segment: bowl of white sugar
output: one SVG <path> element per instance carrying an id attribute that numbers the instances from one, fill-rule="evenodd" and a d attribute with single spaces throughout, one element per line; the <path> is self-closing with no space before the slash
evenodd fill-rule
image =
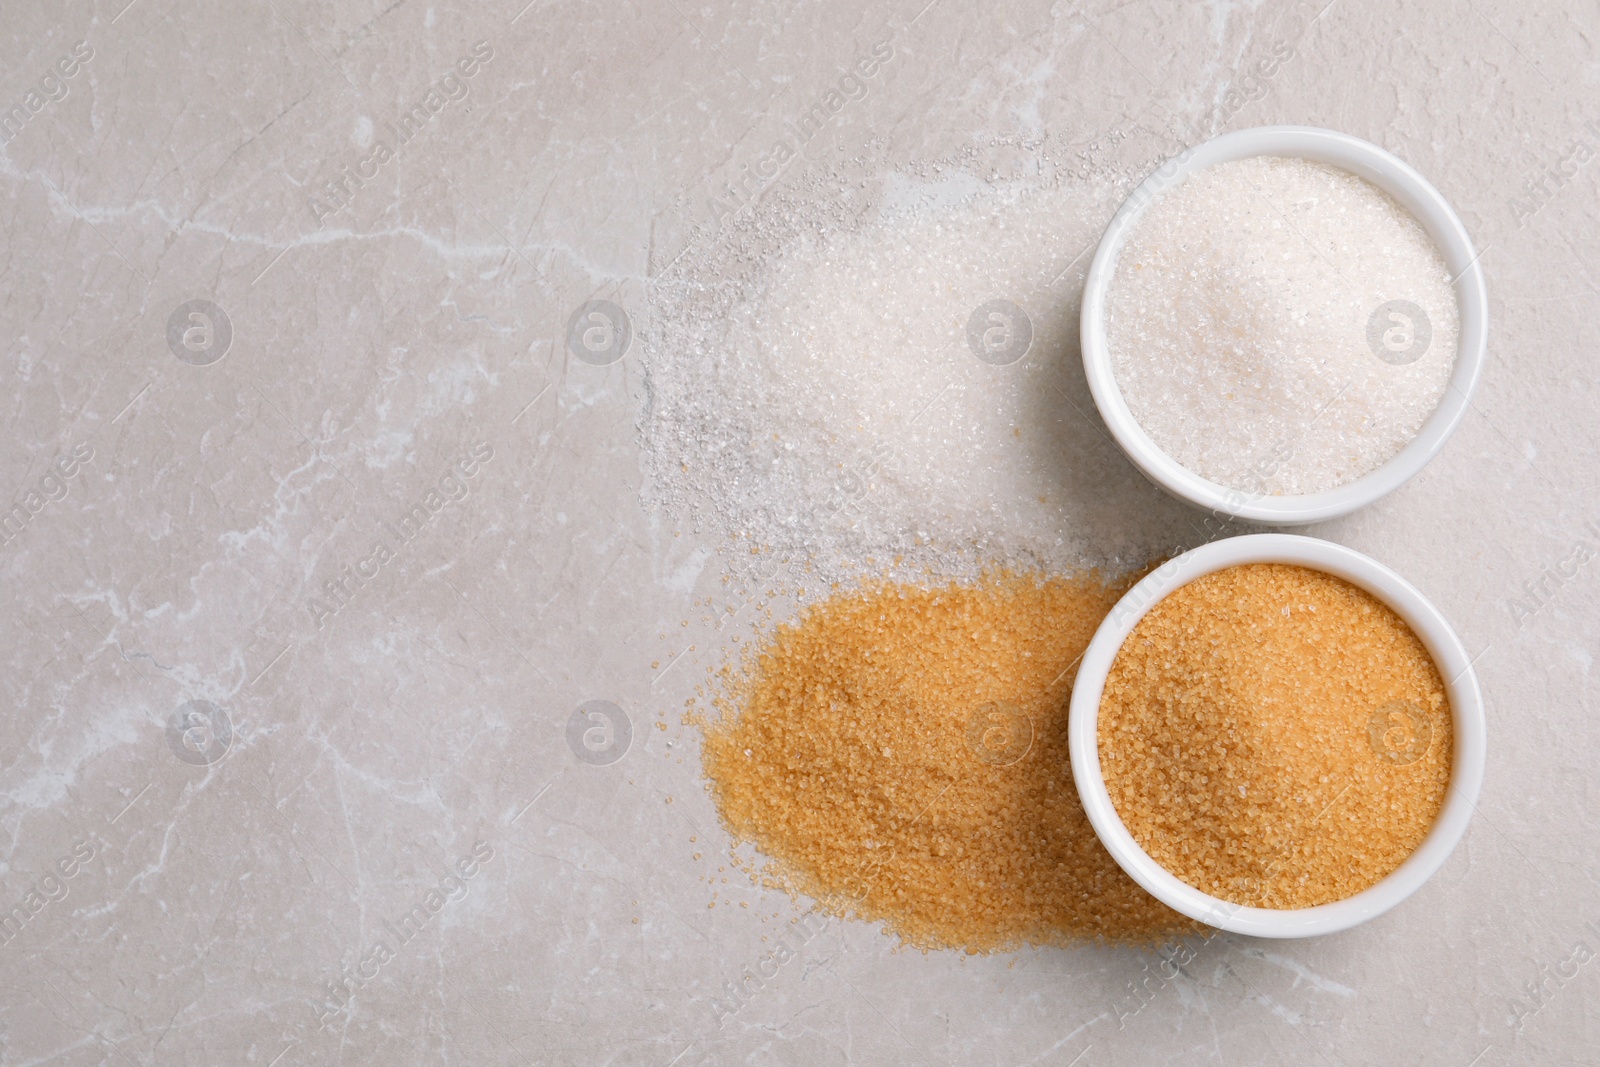
<path id="1" fill-rule="evenodd" d="M 1269 525 L 1303 525 L 1349 513 L 1389 493 L 1422 469 L 1438 453 L 1465 413 L 1486 357 L 1487 303 L 1483 275 L 1469 235 L 1446 200 L 1416 170 L 1376 145 L 1334 131 L 1279 125 L 1224 134 L 1170 159 L 1135 190 L 1110 223 L 1088 273 L 1080 321 L 1086 376 L 1101 416 L 1123 450 L 1152 483 L 1203 509 Z"/>

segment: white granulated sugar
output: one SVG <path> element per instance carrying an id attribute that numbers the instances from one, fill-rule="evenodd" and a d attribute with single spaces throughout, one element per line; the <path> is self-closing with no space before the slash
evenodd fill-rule
<path id="1" fill-rule="evenodd" d="M 1082 272 L 1105 219 L 1105 196 L 1078 186 L 1025 190 L 947 177 L 931 182 L 894 178 L 854 219 L 794 219 L 773 211 L 780 238 L 752 251 L 732 246 L 709 282 L 652 311 L 657 330 L 646 365 L 650 399 L 644 425 L 652 502 L 739 545 L 727 562 L 737 570 L 744 549 L 799 554 L 817 577 L 830 581 L 898 567 L 955 576 L 994 566 L 1059 568 L 1142 560 L 1184 537 L 1184 517 L 1139 478 L 1105 435 L 1084 383 L 1076 338 Z M 972 313 L 990 301 L 1009 301 L 1024 311 L 1033 338 L 1022 359 L 997 365 L 1020 351 L 1016 315 L 1004 309 L 980 317 L 979 339 L 993 363 L 978 359 L 967 340 Z"/>
<path id="2" fill-rule="evenodd" d="M 1160 448 L 1189 469 L 1225 487 L 1274 495 L 1310 493 L 1344 484 L 1380 466 L 1414 437 L 1443 394 L 1454 365 L 1460 317 L 1448 273 L 1437 248 L 1417 221 L 1387 194 L 1343 169 L 1294 158 L 1257 157 L 1219 164 L 1190 176 L 1152 201 L 1121 251 L 1107 297 L 1107 333 L 1115 377 L 1134 417 Z M 1395 300 L 1423 310 L 1432 333 L 1424 348 L 1414 312 Z"/>

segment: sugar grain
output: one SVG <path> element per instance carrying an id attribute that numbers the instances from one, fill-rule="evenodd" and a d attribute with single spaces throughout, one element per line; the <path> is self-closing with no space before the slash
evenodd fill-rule
<path id="1" fill-rule="evenodd" d="M 777 631 L 752 660 L 727 674 L 719 715 L 705 725 L 704 763 L 722 819 L 737 839 L 754 844 L 769 860 L 762 877 L 838 913 L 880 922 L 912 946 L 984 952 L 1027 944 L 1059 944 L 1086 938 L 1142 942 L 1192 926 L 1132 883 L 1100 845 L 1081 807 L 1070 770 L 1066 739 L 1067 711 L 1076 662 L 1121 588 L 1091 577 L 1057 578 L 991 574 L 974 583 L 924 587 L 886 583 L 832 596 Z"/>
<path id="2" fill-rule="evenodd" d="M 1100 707 L 1098 744 L 1106 785 L 1120 817 L 1140 846 L 1176 877 L 1222 900 L 1268 908 L 1302 908 L 1349 897 L 1384 878 L 1420 845 L 1441 809 L 1451 768 L 1451 720 L 1442 678 L 1420 640 L 1390 608 L 1340 578 L 1294 565 L 1256 564 L 1231 568 L 1198 579 L 1168 595 L 1141 620 L 1113 662 Z"/>
<path id="3" fill-rule="evenodd" d="M 1448 272 L 1436 246 L 1417 221 L 1387 194 L 1346 170 L 1296 158 L 1254 157 L 1208 167 L 1166 190 L 1151 203 L 1119 255 L 1107 300 L 1107 334 L 1116 380 L 1136 420 L 1160 448 L 1190 470 L 1227 487 L 1260 495 L 1303 494 L 1340 486 L 1380 466 L 1411 440 L 1442 397 L 1455 361 L 1460 316 Z"/>

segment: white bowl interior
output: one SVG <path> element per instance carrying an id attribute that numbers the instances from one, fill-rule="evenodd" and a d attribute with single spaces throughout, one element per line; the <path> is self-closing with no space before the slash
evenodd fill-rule
<path id="1" fill-rule="evenodd" d="M 1445 619 L 1422 594 L 1393 571 L 1355 550 L 1323 540 L 1291 534 L 1256 534 L 1213 542 L 1171 559 L 1132 588 L 1102 622 L 1083 657 L 1072 694 L 1069 715 L 1069 746 L 1072 770 L 1083 805 L 1096 833 L 1120 867 L 1147 891 L 1178 912 L 1209 925 L 1239 933 L 1272 938 L 1305 937 L 1341 931 L 1384 913 L 1417 890 L 1444 862 L 1466 830 L 1481 786 L 1486 746 L 1486 727 L 1481 694 L 1467 652 Z M 1394 610 L 1420 638 L 1444 678 L 1451 711 L 1453 744 L 1450 783 L 1438 818 L 1418 849 L 1384 879 L 1360 893 L 1339 901 L 1305 909 L 1281 910 L 1243 906 L 1214 897 L 1184 883 L 1153 860 L 1134 840 L 1112 805 L 1101 769 L 1098 745 L 1098 711 L 1109 670 L 1124 641 L 1152 606 L 1176 589 L 1208 573 L 1247 563 L 1293 563 L 1336 575 L 1369 592 Z"/>
<path id="2" fill-rule="evenodd" d="M 1485 362 L 1487 330 L 1487 296 L 1482 271 L 1468 233 L 1446 200 L 1414 169 L 1381 148 L 1348 135 L 1312 127 L 1278 126 L 1249 129 L 1222 135 L 1170 159 L 1135 190 L 1114 217 L 1098 247 L 1086 280 L 1080 327 L 1085 371 L 1098 409 L 1118 443 L 1147 478 L 1177 498 L 1213 512 L 1276 526 L 1302 525 L 1347 514 L 1390 493 L 1422 469 L 1443 446 L 1464 415 Z M 1120 251 L 1154 196 L 1186 176 L 1215 164 L 1258 155 L 1295 156 L 1348 169 L 1391 195 L 1415 217 L 1437 245 L 1451 274 L 1461 317 L 1455 366 L 1443 398 L 1412 440 L 1384 465 L 1346 484 L 1319 493 L 1279 496 L 1252 494 L 1215 483 L 1183 467 L 1159 448 L 1134 418 L 1114 378 L 1105 329 L 1105 301 Z"/>

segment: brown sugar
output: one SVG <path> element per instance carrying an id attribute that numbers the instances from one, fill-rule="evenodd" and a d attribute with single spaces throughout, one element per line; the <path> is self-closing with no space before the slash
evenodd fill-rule
<path id="1" fill-rule="evenodd" d="M 1098 743 L 1103 772 L 1113 804 L 1131 835 L 1152 858 L 1187 884 L 1232 903 L 1279 909 L 1308 907 L 1349 897 L 1387 876 L 1423 841 L 1442 805 L 1450 776 L 1451 718 L 1442 678 L 1420 640 L 1390 608 L 1340 578 L 1298 566 L 1256 563 L 1219 571 L 1183 586 L 1159 602 L 1135 628 L 1113 662 L 1099 710 Z"/>
<path id="2" fill-rule="evenodd" d="M 1070 770 L 1067 745 L 1068 704 L 1076 665 L 1097 626 L 1123 589 L 1097 580 L 990 575 L 973 584 L 927 588 L 887 583 L 831 597 L 780 629 L 742 667 L 727 671 L 720 719 L 705 724 L 704 766 L 723 820 L 737 840 L 753 843 L 770 861 L 763 872 L 768 882 L 814 898 L 828 911 L 880 922 L 913 946 L 984 952 L 1026 944 L 1057 944 L 1088 938 L 1149 941 L 1194 926 L 1141 890 L 1105 853 L 1082 810 Z"/>

